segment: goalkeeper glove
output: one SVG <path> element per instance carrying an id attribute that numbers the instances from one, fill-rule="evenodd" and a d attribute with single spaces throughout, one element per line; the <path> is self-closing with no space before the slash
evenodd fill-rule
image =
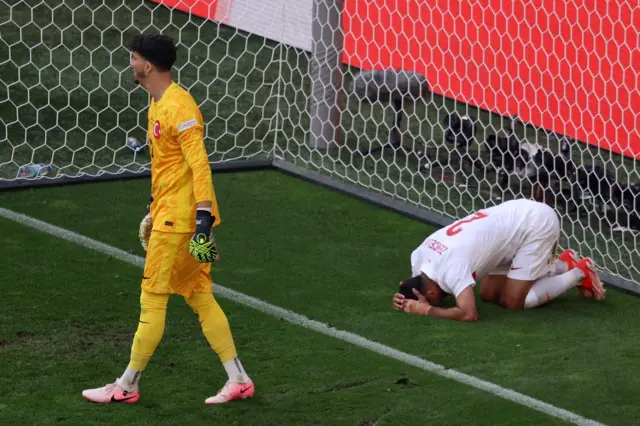
<path id="1" fill-rule="evenodd" d="M 212 231 L 212 227 L 215 219 L 208 210 L 196 210 L 196 231 L 190 242 L 189 249 L 190 254 L 200 263 L 212 263 L 218 260 L 218 253 Z"/>

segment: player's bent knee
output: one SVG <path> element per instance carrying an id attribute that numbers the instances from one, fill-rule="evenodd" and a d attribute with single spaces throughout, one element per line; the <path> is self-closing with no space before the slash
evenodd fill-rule
<path id="1" fill-rule="evenodd" d="M 506 295 L 500 298 L 500 304 L 504 307 L 511 310 L 520 310 L 524 309 L 525 305 L 525 300 L 520 297 L 512 295 Z"/>
<path id="2" fill-rule="evenodd" d="M 508 277 L 505 283 L 504 290 L 500 298 L 500 304 L 507 309 L 516 310 L 522 310 L 525 306 L 525 300 L 533 285 L 534 281 L 530 280 L 515 279 L 510 277 Z"/>
<path id="3" fill-rule="evenodd" d="M 499 293 L 494 287 L 482 285 L 480 288 L 479 295 L 482 300 L 489 303 L 494 303 L 499 300 Z"/>
<path id="4" fill-rule="evenodd" d="M 204 328 L 217 328 L 228 329 L 229 325 L 226 316 L 211 293 L 193 293 L 190 297 L 185 299 L 187 303 L 198 316 Z"/>
<path id="5" fill-rule="evenodd" d="M 193 293 L 187 298 L 184 299 L 190 307 L 195 311 L 198 312 L 199 310 L 215 303 L 212 293 Z"/>
<path id="6" fill-rule="evenodd" d="M 480 286 L 479 295 L 482 300 L 489 303 L 498 303 L 500 300 L 502 285 L 504 281 L 504 277 L 493 276 L 489 276 L 481 279 Z"/>

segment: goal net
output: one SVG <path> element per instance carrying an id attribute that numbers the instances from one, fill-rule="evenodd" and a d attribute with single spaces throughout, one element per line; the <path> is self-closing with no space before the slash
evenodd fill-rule
<path id="1" fill-rule="evenodd" d="M 1 0 L 0 5 L 0 106 L 0 119 L 3 125 L 0 136 L 0 179 L 11 180 L 21 177 L 18 173 L 20 166 L 31 163 L 53 165 L 53 171 L 45 178 L 142 171 L 149 167 L 149 153 L 138 145 L 146 145 L 146 111 L 149 101 L 147 92 L 135 83 L 129 64 L 131 38 L 139 32 L 160 31 L 173 37 L 179 45 L 179 53 L 175 68 L 175 79 L 190 91 L 199 104 L 206 121 L 206 144 L 212 163 L 250 157 L 270 149 L 263 143 L 273 145 L 276 108 L 273 85 L 277 79 L 277 60 L 281 48 L 277 43 L 148 1 L 132 0 Z M 135 138 L 139 144 L 127 143 L 127 138 Z"/>
<path id="2" fill-rule="evenodd" d="M 561 248 L 571 247 L 595 259 L 610 280 L 634 289 L 640 281 L 640 178 L 635 161 L 640 155 L 640 9 L 627 3 L 570 0 L 559 5 L 554 1 L 348 0 L 46 0 L 0 0 L 0 184 L 5 187 L 29 180 L 89 177 L 149 171 L 149 156 L 145 147 L 148 94 L 134 83 L 129 65 L 131 37 L 140 32 L 160 31 L 175 38 L 179 49 L 174 78 L 194 95 L 206 120 L 206 144 L 212 164 L 266 157 L 451 219 L 461 217 L 476 209 L 517 197 L 537 198 L 554 206 L 562 221 Z M 45 176 L 28 178 L 28 164 L 52 165 Z"/>

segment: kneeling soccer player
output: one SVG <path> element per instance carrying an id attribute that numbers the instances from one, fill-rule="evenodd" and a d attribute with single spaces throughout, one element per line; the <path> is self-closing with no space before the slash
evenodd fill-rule
<path id="1" fill-rule="evenodd" d="M 581 295 L 603 301 L 606 293 L 590 258 L 579 259 L 573 250 L 567 250 L 555 257 L 560 230 L 559 219 L 554 210 L 546 204 L 524 199 L 506 201 L 496 206 L 481 210 L 431 234 L 411 255 L 412 278 L 400 284 L 400 290 L 394 294 L 392 302 L 394 309 L 413 314 L 464 321 L 475 321 L 478 317 L 473 286 L 480 280 L 480 297 L 485 301 L 499 304 L 509 309 L 533 308 L 549 301 L 577 286 Z M 450 295 L 455 298 L 456 306 L 449 308 L 439 308 L 445 297 Z"/>
<path id="2" fill-rule="evenodd" d="M 145 87 L 152 97 L 148 113 L 148 144 L 151 157 L 152 180 L 152 197 L 148 212 L 140 227 L 141 243 L 147 251 L 141 287 L 141 312 L 131 351 L 130 362 L 123 375 L 113 383 L 100 388 L 84 390 L 82 396 L 91 402 L 104 403 L 116 402 L 135 403 L 140 398 L 139 383 L 141 376 L 164 333 L 166 311 L 169 295 L 181 295 L 198 315 L 202 330 L 211 347 L 218 355 L 228 375 L 228 381 L 216 395 L 205 400 L 206 404 L 217 404 L 250 397 L 254 394 L 254 386 L 237 357 L 236 349 L 227 318 L 212 294 L 211 264 L 219 258 L 211 230 L 220 220 L 207 153 L 204 144 L 204 127 L 203 118 L 197 104 L 188 92 L 173 82 L 170 71 L 176 58 L 176 49 L 171 38 L 158 35 L 139 35 L 133 41 L 131 64 L 136 80 Z"/>

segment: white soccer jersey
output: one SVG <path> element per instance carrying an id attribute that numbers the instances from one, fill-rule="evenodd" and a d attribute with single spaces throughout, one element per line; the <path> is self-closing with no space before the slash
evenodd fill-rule
<path id="1" fill-rule="evenodd" d="M 457 297 L 466 287 L 475 285 L 475 281 L 506 265 L 510 265 L 509 276 L 519 279 L 534 280 L 549 273 L 550 264 L 549 259 L 555 247 L 559 234 L 559 222 L 555 211 L 545 204 L 525 199 L 506 201 L 499 205 L 483 209 L 431 234 L 411 255 L 412 273 L 414 277 L 423 273 L 433 280 L 447 293 Z"/>

